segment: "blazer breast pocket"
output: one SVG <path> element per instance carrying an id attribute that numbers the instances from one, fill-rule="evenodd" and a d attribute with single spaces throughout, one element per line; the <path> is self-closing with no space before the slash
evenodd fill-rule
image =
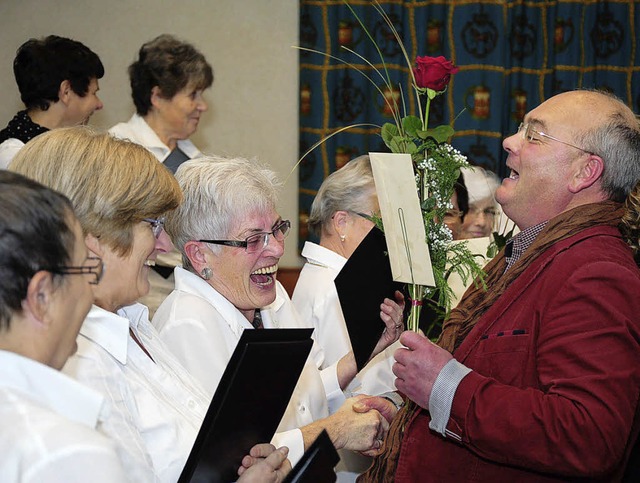
<path id="1" fill-rule="evenodd" d="M 528 372 L 527 367 L 529 361 L 531 337 L 527 331 L 522 329 L 516 329 L 483 335 L 468 359 L 470 366 L 479 373 L 503 383 L 518 386 L 524 386 Z"/>

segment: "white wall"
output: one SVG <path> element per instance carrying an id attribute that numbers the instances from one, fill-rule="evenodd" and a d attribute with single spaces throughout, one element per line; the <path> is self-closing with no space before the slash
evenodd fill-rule
<path id="1" fill-rule="evenodd" d="M 23 109 L 12 71 L 12 62 L 17 48 L 29 38 L 55 34 L 81 41 L 99 55 L 105 66 L 106 73 L 100 84 L 100 96 L 106 107 L 92 117 L 91 124 L 105 129 L 120 121 L 127 120 L 133 112 L 127 70 L 142 43 L 162 33 L 170 33 L 192 43 L 203 53 L 214 68 L 215 83 L 205 95 L 210 107 L 192 140 L 205 152 L 255 157 L 272 166 L 286 182 L 279 207 L 280 214 L 293 222 L 293 228 L 281 266 L 300 266 L 296 251 L 297 219 L 297 172 L 288 176 L 297 159 L 298 133 L 298 88 L 297 51 L 291 47 L 298 44 L 298 0 L 183 0 L 179 2 L 164 2 L 149 0 L 54 0 L 0 0 L 0 91 L 3 95 L 0 104 L 0 128 L 4 127 L 17 110 Z"/>

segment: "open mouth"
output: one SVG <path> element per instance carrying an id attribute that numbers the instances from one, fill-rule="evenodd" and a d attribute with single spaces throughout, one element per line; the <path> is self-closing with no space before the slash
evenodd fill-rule
<path id="1" fill-rule="evenodd" d="M 519 173 L 516 171 L 512 169 L 511 169 L 509 177 L 509 179 L 515 180 L 519 179 Z"/>
<path id="2" fill-rule="evenodd" d="M 252 282 L 260 286 L 268 286 L 274 283 L 274 276 L 278 269 L 278 265 L 274 263 L 274 265 L 258 269 L 251 273 L 250 278 Z"/>
<path id="3" fill-rule="evenodd" d="M 156 261 L 154 260 L 149 259 L 145 261 L 144 264 L 146 266 L 152 267 L 156 265 Z"/>

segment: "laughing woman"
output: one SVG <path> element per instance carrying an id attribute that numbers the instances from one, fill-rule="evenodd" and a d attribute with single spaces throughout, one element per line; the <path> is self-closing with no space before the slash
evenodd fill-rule
<path id="1" fill-rule="evenodd" d="M 173 176 L 141 146 L 84 129 L 62 129 L 45 133 L 26 145 L 17 155 L 10 168 L 65 194 L 71 199 L 80 222 L 91 254 L 102 258 L 106 268 L 101 284 L 94 286 L 95 301 L 80 331 L 78 353 L 64 366 L 65 373 L 111 397 L 112 411 L 102 430 L 118 443 L 121 457 L 136 480 L 150 481 L 149 469 L 161 481 L 175 481 L 179 475 L 196 435 L 208 404 L 206 394 L 157 339 L 149 323 L 146 307 L 134 302 L 149 290 L 148 273 L 157 255 L 172 245 L 162 226 L 161 215 L 175 208 L 181 200 L 181 191 Z"/>
<path id="2" fill-rule="evenodd" d="M 64 366 L 64 372 L 102 393 L 110 399 L 111 411 L 101 430 L 117 443 L 120 456 L 132 481 L 176 482 L 194 442 L 211 398 L 171 354 L 149 322 L 147 308 L 135 300 L 149 291 L 148 274 L 158 254 L 166 251 L 172 245 L 163 228 L 162 215 L 176 208 L 182 198 L 180 188 L 174 177 L 144 147 L 83 128 L 57 129 L 39 136 L 23 148 L 13 161 L 10 168 L 68 195 L 74 205 L 90 254 L 101 257 L 106 267 L 102 283 L 93 286 L 95 302 L 82 326 L 78 340 L 78 353 Z"/>
<path id="3" fill-rule="evenodd" d="M 277 193 L 275 173 L 257 163 L 242 159 L 204 158 L 184 163 L 176 173 L 185 197 L 183 204 L 168 217 L 167 227 L 178 249 L 182 252 L 184 268 L 176 268 L 176 288 L 159 308 L 153 320 L 162 337 L 190 372 L 211 391 L 215 389 L 243 331 L 247 329 L 301 327 L 296 311 L 282 286 L 276 280 L 279 260 L 284 251 L 284 242 L 291 225 L 276 212 Z M 377 450 L 387 422 L 375 411 L 359 414 L 351 410 L 356 398 L 346 399 L 342 391 L 356 375 L 356 365 L 352 352 L 320 372 L 323 354 L 316 344 L 279 428 L 275 443 L 288 445 L 293 463 L 322 430 L 326 429 L 337 448 L 362 451 Z M 376 348 L 376 354 L 398 339 L 403 307 L 388 299 L 382 307 L 382 318 L 387 327 Z"/>

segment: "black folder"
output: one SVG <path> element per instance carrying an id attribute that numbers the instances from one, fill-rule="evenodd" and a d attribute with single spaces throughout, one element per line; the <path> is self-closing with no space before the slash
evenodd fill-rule
<path id="1" fill-rule="evenodd" d="M 368 360 L 385 327 L 384 323 L 380 318 L 380 305 L 386 297 L 395 300 L 394 294 L 396 290 L 402 290 L 403 284 L 398 282 L 394 283 L 384 235 L 378 228 L 374 226 L 349 258 L 336 278 L 335 283 L 336 288 L 347 327 L 358 370 L 362 369 Z"/>
<path id="2" fill-rule="evenodd" d="M 244 331 L 220 381 L 193 447 L 180 477 L 179 483 L 208 483 L 229 482 L 237 480 L 237 471 L 243 458 L 255 444 L 270 442 L 283 416 L 312 346 L 311 329 L 272 329 L 250 330 Z"/>
<path id="3" fill-rule="evenodd" d="M 282 483 L 332 483 L 336 481 L 337 477 L 334 469 L 340 460 L 339 456 L 326 431 L 327 430 L 323 430 L 313 443 L 305 452 L 302 457 Z"/>

